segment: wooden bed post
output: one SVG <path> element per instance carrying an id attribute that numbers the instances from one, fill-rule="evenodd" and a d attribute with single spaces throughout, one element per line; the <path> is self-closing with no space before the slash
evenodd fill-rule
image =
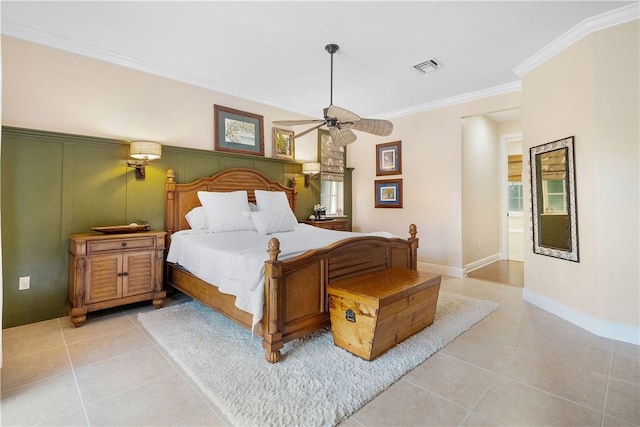
<path id="1" fill-rule="evenodd" d="M 175 218 L 175 192 L 176 188 L 175 177 L 175 173 L 173 169 L 168 169 L 166 173 L 166 187 L 165 210 L 165 228 L 167 232 L 167 237 L 170 239 L 171 236 L 176 229 L 177 224 L 174 224 Z"/>
<path id="2" fill-rule="evenodd" d="M 409 261 L 410 266 L 409 268 L 413 270 L 417 270 L 417 254 L 418 244 L 419 240 L 416 238 L 417 232 L 417 226 L 412 223 L 409 227 L 409 232 L 410 238 L 408 239 L 410 243 L 410 257 Z"/>
<path id="3" fill-rule="evenodd" d="M 268 243 L 268 247 L 269 261 L 265 261 L 265 305 L 263 317 L 264 326 L 263 341 L 263 347 L 266 351 L 265 356 L 266 360 L 270 363 L 277 363 L 280 359 L 281 355 L 279 350 L 283 347 L 282 332 L 280 326 L 280 292 L 279 288 L 282 275 L 282 262 L 277 260 L 278 255 L 280 252 L 280 241 L 276 238 L 271 238 Z"/>
<path id="4" fill-rule="evenodd" d="M 417 227 L 416 225 L 412 223 L 409 228 L 409 234 L 412 239 L 413 239 L 416 237 L 417 233 Z"/>

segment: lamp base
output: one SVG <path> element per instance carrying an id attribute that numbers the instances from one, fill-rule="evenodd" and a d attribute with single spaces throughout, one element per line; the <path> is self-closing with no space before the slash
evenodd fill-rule
<path id="1" fill-rule="evenodd" d="M 145 166 L 149 163 L 146 161 L 127 161 L 128 168 L 129 167 L 134 167 L 135 169 L 135 175 L 136 179 L 145 179 L 146 175 L 145 172 Z"/>

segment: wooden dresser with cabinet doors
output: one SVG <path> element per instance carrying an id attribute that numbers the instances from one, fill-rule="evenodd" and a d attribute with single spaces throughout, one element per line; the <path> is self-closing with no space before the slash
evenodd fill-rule
<path id="1" fill-rule="evenodd" d="M 82 233 L 69 235 L 69 284 L 67 305 L 71 321 L 77 328 L 86 322 L 86 313 L 98 310 L 151 299 L 156 308 L 162 307 L 163 299 L 166 295 L 163 284 L 163 271 L 166 231 L 148 231 L 138 233 L 116 234 Z"/>
<path id="2" fill-rule="evenodd" d="M 318 221 L 309 219 L 302 221 L 306 224 L 321 228 L 332 230 L 343 231 L 349 231 L 349 224 L 347 218 L 333 218 L 335 219 L 322 220 Z"/>

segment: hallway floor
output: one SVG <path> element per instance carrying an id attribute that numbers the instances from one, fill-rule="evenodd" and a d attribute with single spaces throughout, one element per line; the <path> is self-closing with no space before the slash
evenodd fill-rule
<path id="1" fill-rule="evenodd" d="M 517 287 L 524 287 L 524 263 L 519 261 L 503 260 L 499 260 L 468 273 L 467 277 Z"/>

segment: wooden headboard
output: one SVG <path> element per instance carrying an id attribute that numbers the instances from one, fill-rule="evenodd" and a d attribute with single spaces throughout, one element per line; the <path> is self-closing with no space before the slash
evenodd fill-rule
<path id="1" fill-rule="evenodd" d="M 270 179 L 256 170 L 243 168 L 231 168 L 219 172 L 210 177 L 204 177 L 190 183 L 180 184 L 175 182 L 175 172 L 169 168 L 167 175 L 165 205 L 165 226 L 169 236 L 174 232 L 190 228 L 184 216 L 192 209 L 201 205 L 197 195 L 197 191 L 204 191 L 227 192 L 241 190 L 247 190 L 249 202 L 255 203 L 255 195 L 254 190 L 277 191 L 285 192 L 292 210 L 295 212 L 295 192 L 294 188 L 287 187 Z"/>

